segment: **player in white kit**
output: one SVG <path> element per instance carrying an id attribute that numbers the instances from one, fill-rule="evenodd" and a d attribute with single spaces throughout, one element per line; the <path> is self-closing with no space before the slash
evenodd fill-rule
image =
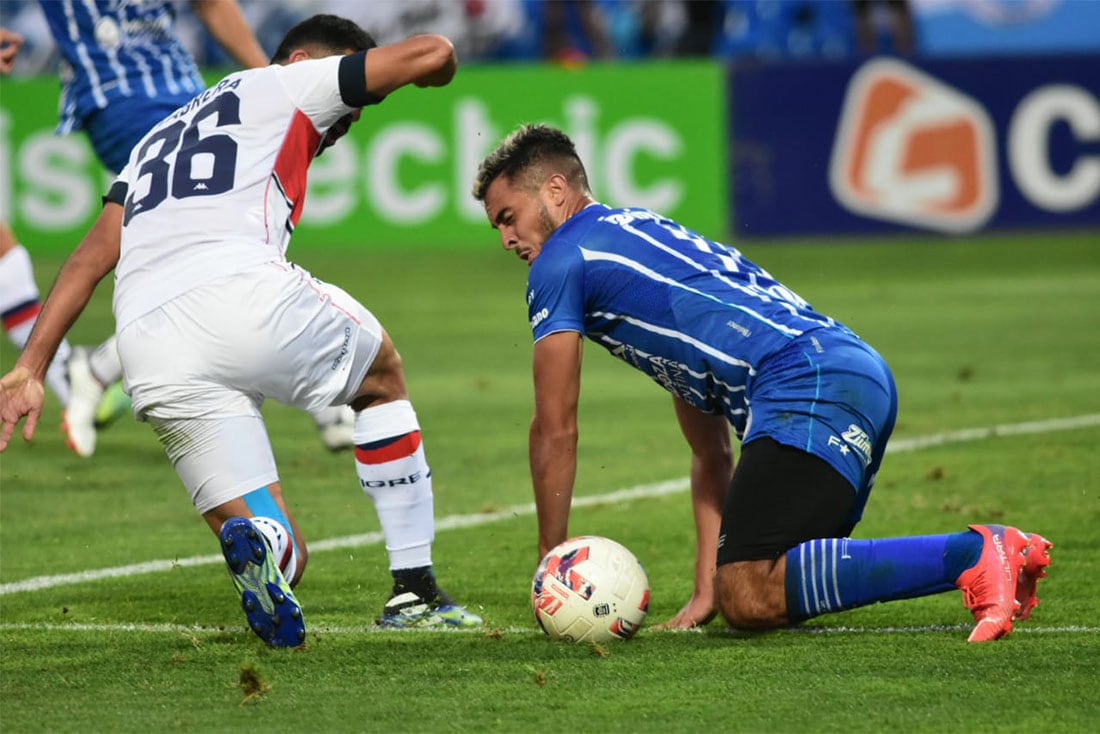
<path id="1" fill-rule="evenodd" d="M 306 409 L 349 403 L 355 411 L 355 462 L 361 488 L 374 500 L 386 540 L 395 587 L 379 622 L 388 626 L 476 626 L 482 622 L 438 589 L 432 569 L 431 546 L 434 536 L 431 477 L 397 349 L 374 315 L 343 290 L 320 281 L 286 260 L 285 251 L 304 204 L 307 168 L 313 157 L 340 138 L 368 107 L 406 84 L 426 87 L 447 85 L 457 69 L 453 46 L 444 36 L 422 35 L 379 48 L 357 24 L 321 14 L 292 27 L 267 68 L 233 73 L 155 126 L 136 147 L 106 197 L 102 215 L 62 269 L 27 346 L 12 371 L 0 381 L 0 450 L 5 449 L 17 422 L 25 415 L 24 438 L 32 438 L 43 401 L 42 378 L 55 349 L 99 282 L 113 267 L 116 272 L 114 303 L 119 349 L 136 416 L 152 425 L 192 499 L 219 539 L 251 628 L 270 645 L 295 647 L 306 638 L 301 610 L 291 590 L 308 560 L 305 540 L 285 502 L 259 406 L 268 398 Z"/>

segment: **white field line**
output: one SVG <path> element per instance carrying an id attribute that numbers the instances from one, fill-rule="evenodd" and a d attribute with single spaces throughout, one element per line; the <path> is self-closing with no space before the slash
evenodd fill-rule
<path id="1" fill-rule="evenodd" d="M 994 437 L 1025 435 L 1100 426 L 1100 414 L 1088 414 L 1072 417 L 960 430 L 892 441 L 888 446 L 888 453 L 908 452 L 939 445 L 968 442 Z M 34 577 L 0 585 L 0 597 L 12 593 L 38 590 L 104 579 L 168 571 L 174 568 L 221 564 L 225 560 L 218 554 L 166 560 L 156 560 L 130 565 L 64 574 Z M 600 495 L 575 497 L 572 504 L 577 507 L 623 502 L 683 492 L 689 488 L 688 477 L 635 486 Z M 510 506 L 498 511 L 443 517 L 436 521 L 436 531 L 441 531 L 486 525 L 536 513 L 534 503 Z M 380 531 L 327 539 L 309 543 L 311 552 L 366 546 L 380 543 L 384 540 Z"/>
<path id="2" fill-rule="evenodd" d="M 887 447 L 887 453 L 906 452 L 952 443 L 970 442 L 987 438 L 1043 433 L 1092 427 L 1100 425 L 1100 414 L 1086 414 L 1073 417 L 999 425 L 983 428 L 963 429 L 907 439 L 891 440 Z"/>
<path id="3" fill-rule="evenodd" d="M 170 634 L 190 636 L 245 633 L 248 629 L 242 626 L 217 626 L 154 624 L 25 623 L 0 623 L 0 631 L 100 632 Z M 542 631 L 537 627 L 503 627 L 439 629 L 432 630 L 415 628 L 399 629 L 383 628 L 376 625 L 356 626 L 310 626 L 310 633 L 322 635 L 404 634 L 437 634 L 444 635 L 467 634 L 486 635 L 507 634 L 542 636 Z M 783 631 L 816 635 L 912 634 L 969 632 L 973 626 L 961 624 L 889 627 L 858 627 L 848 626 L 826 627 L 804 626 Z M 1100 627 L 1071 625 L 1054 627 L 1015 627 L 1012 634 L 1100 634 Z M 704 634 L 746 637 L 754 634 L 724 628 L 720 629 L 695 628 L 686 630 L 661 630 L 647 629 L 644 634 Z"/>

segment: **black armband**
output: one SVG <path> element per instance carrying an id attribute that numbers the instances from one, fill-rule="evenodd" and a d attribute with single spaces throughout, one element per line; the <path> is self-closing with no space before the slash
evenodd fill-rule
<path id="1" fill-rule="evenodd" d="M 380 103 L 384 98 L 370 93 L 367 89 L 367 84 L 365 68 L 365 58 L 367 51 L 363 50 L 343 57 L 340 62 L 338 79 L 341 97 L 343 102 L 350 107 L 359 108 Z"/>
<path id="2" fill-rule="evenodd" d="M 102 197 L 102 205 L 109 203 L 115 203 L 120 205 L 124 205 L 128 190 L 128 183 L 117 179 L 111 186 L 107 194 Z"/>

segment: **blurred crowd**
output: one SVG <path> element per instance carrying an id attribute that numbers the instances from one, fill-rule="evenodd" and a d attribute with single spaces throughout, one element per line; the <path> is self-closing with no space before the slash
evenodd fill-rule
<path id="1" fill-rule="evenodd" d="M 265 50 L 272 51 L 287 28 L 300 19 L 322 11 L 351 18 L 370 31 L 381 44 L 395 41 L 417 32 L 437 32 L 451 37 L 463 63 L 548 60 L 568 64 L 591 60 L 716 56 L 720 58 L 835 58 L 880 52 L 908 53 L 914 49 L 913 26 L 907 0 L 239 0 L 246 16 Z M 21 33 L 27 40 L 16 72 L 29 75 L 51 71 L 56 66 L 56 50 L 38 6 L 39 0 L 0 0 L 0 24 Z M 187 2 L 180 0 L 177 28 L 202 67 L 232 66 L 191 13 Z"/>

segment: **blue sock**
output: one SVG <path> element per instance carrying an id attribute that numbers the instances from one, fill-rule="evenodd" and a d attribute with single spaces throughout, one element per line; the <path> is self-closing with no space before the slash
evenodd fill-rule
<path id="1" fill-rule="evenodd" d="M 266 485 L 244 495 L 242 498 L 254 515 L 272 518 L 282 524 L 290 537 L 295 553 L 299 552 L 291 525 L 271 494 L 269 489 Z"/>
<path id="2" fill-rule="evenodd" d="M 789 621 L 794 623 L 825 613 L 834 612 L 880 602 L 924 596 L 953 589 L 959 575 L 978 561 L 982 548 L 982 537 L 970 530 L 953 534 L 865 540 L 855 540 L 846 538 L 818 539 L 803 543 L 788 551 L 785 581 Z"/>

